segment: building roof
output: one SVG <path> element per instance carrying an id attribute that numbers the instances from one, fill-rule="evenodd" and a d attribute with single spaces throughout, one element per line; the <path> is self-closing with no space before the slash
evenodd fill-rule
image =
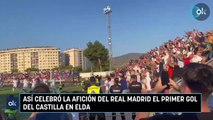
<path id="1" fill-rule="evenodd" d="M 60 50 L 60 49 L 53 46 L 35 46 L 31 47 L 24 47 L 10 48 L 0 50 L 1 51 L 14 50 L 18 49 L 22 49 L 35 48 L 55 48 Z"/>
<path id="2" fill-rule="evenodd" d="M 68 49 L 67 49 L 63 52 L 75 51 L 83 51 L 85 49 L 77 48 L 70 48 Z"/>

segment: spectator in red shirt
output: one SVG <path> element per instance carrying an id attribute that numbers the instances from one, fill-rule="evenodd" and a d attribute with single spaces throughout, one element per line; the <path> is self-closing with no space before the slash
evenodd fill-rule
<path id="1" fill-rule="evenodd" d="M 188 52 L 187 55 L 188 56 L 184 58 L 184 64 L 186 65 L 190 64 L 190 61 L 193 56 L 192 54 L 194 54 L 192 52 Z"/>

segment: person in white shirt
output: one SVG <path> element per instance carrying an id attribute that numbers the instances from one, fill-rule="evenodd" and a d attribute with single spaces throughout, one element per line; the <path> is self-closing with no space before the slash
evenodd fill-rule
<path id="1" fill-rule="evenodd" d="M 197 55 L 194 55 L 190 62 L 193 63 L 201 63 L 202 59 L 203 58 Z"/>
<path id="2" fill-rule="evenodd" d="M 202 52 L 197 49 L 195 50 L 195 54 L 196 55 L 192 54 L 192 59 L 189 61 L 192 63 L 201 63 L 203 59 L 201 56 L 201 54 Z"/>
<path id="3" fill-rule="evenodd" d="M 47 85 L 48 87 L 48 81 L 46 77 L 43 79 L 43 83 Z"/>
<path id="4" fill-rule="evenodd" d="M 31 88 L 34 89 L 35 87 L 35 79 L 33 77 L 31 83 Z"/>
<path id="5" fill-rule="evenodd" d="M 111 79 L 110 77 L 107 77 L 107 80 L 105 80 L 106 92 L 107 93 L 109 93 L 110 84 L 109 83 Z"/>
<path id="6" fill-rule="evenodd" d="M 151 91 L 151 81 L 150 74 L 146 69 L 146 75 L 144 83 L 145 82 L 146 89 L 147 91 Z"/>
<path id="7" fill-rule="evenodd" d="M 18 81 L 17 78 L 13 77 L 13 90 L 14 92 L 16 88 L 17 90 L 18 85 Z"/>
<path id="8" fill-rule="evenodd" d="M 55 93 L 56 93 L 56 84 L 54 79 L 51 83 L 52 92 Z"/>
<path id="9" fill-rule="evenodd" d="M 168 58 L 169 58 L 169 54 L 166 52 L 162 53 L 164 54 L 163 58 L 161 59 L 163 59 L 165 64 L 167 64 Z"/>
<path id="10" fill-rule="evenodd" d="M 138 70 L 136 74 L 137 78 L 137 82 L 141 82 L 141 76 Z"/>
<path id="11" fill-rule="evenodd" d="M 0 79 L 0 88 L 1 88 L 4 86 L 4 82 L 1 76 Z"/>
<path id="12" fill-rule="evenodd" d="M 27 79 L 25 78 L 23 81 L 23 90 L 24 92 L 28 92 L 28 85 L 29 83 Z"/>
<path id="13" fill-rule="evenodd" d="M 130 82 L 131 78 L 130 71 L 127 71 L 126 74 L 127 81 Z"/>
<path id="14" fill-rule="evenodd" d="M 111 92 L 110 91 L 110 88 L 113 84 L 114 86 L 114 79 L 109 77 L 108 77 L 106 81 L 105 80 L 106 92 L 107 93 Z"/>

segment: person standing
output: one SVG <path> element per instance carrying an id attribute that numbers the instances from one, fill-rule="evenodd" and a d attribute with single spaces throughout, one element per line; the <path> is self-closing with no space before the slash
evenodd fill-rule
<path id="1" fill-rule="evenodd" d="M 146 71 L 145 76 L 146 74 L 145 81 L 146 89 L 147 91 L 151 91 L 151 81 L 150 74 L 149 70 L 146 69 Z"/>
<path id="2" fill-rule="evenodd" d="M 77 120 L 73 118 L 72 113 L 61 113 L 63 112 L 59 113 L 46 113 L 32 112 L 28 119 L 29 120 Z M 48 86 L 45 84 L 41 82 L 39 83 L 38 83 L 32 91 L 32 93 L 47 93 L 49 94 L 51 92 Z"/>
<path id="3" fill-rule="evenodd" d="M 128 88 L 127 81 L 123 74 L 121 76 L 120 74 L 120 79 L 122 80 L 120 80 L 122 91 L 123 94 L 128 93 Z"/>
<path id="4" fill-rule="evenodd" d="M 26 75 L 23 81 L 23 92 L 28 92 L 29 91 L 28 86 L 29 82 L 28 81 L 28 77 Z"/>
<path id="5" fill-rule="evenodd" d="M 96 83 L 96 78 L 94 77 L 90 77 L 91 86 L 89 88 L 88 86 L 87 93 L 90 94 L 100 94 L 102 92 L 100 86 L 97 86 Z M 90 113 L 89 116 L 89 120 L 95 120 L 97 114 L 97 120 L 105 120 L 105 114 L 103 113 Z"/>
<path id="6" fill-rule="evenodd" d="M 110 93 L 122 93 L 122 88 L 119 84 L 119 80 L 120 79 L 116 78 L 114 80 L 114 86 L 113 84 L 110 88 Z M 116 113 L 112 113 L 112 120 L 116 120 Z M 121 115 L 121 119 L 124 120 L 125 120 L 125 114 L 124 113 L 120 113 Z"/>
<path id="7" fill-rule="evenodd" d="M 17 77 L 13 76 L 12 80 L 13 78 L 13 93 L 15 90 L 15 88 L 16 90 L 18 86 L 18 82 Z"/>
<path id="8" fill-rule="evenodd" d="M 182 77 L 182 82 L 180 86 L 172 80 L 170 80 L 169 85 L 174 89 L 181 92 L 182 93 L 186 93 L 190 94 L 197 93 L 201 93 L 202 97 L 201 103 L 201 113 L 183 113 L 180 115 L 173 115 L 167 114 L 159 115 L 155 115 L 151 117 L 148 116 L 150 115 L 143 112 L 144 113 L 138 113 L 137 116 L 137 120 L 212 120 L 213 118 L 213 111 L 210 103 L 211 101 L 212 92 L 213 84 L 213 68 L 210 66 L 204 64 L 194 63 L 190 63 L 184 67 Z M 162 85 L 162 81 L 160 77 L 155 87 L 152 92 L 153 93 L 158 93 L 165 89 L 168 86 L 166 85 Z"/>
<path id="9" fill-rule="evenodd" d="M 48 81 L 46 75 L 43 79 L 43 83 L 47 85 L 48 87 Z"/>
<path id="10" fill-rule="evenodd" d="M 0 78 L 0 87 L 1 89 L 4 85 L 3 75 L 1 75 Z"/>
<path id="11" fill-rule="evenodd" d="M 52 80 L 51 84 L 51 88 L 53 93 L 56 93 L 56 84 L 55 80 Z"/>
<path id="12" fill-rule="evenodd" d="M 94 77 L 90 77 L 89 81 L 90 79 L 90 85 L 87 89 L 87 93 L 90 94 L 98 94 L 102 93 L 101 88 L 100 86 L 97 86 L 96 82 L 96 78 Z M 89 120 L 96 120 L 96 116 L 97 116 L 97 120 L 105 120 L 105 114 L 103 113 L 89 113 Z M 79 113 L 79 116 L 80 120 L 88 120 L 87 115 L 87 113 Z"/>
<path id="13" fill-rule="evenodd" d="M 105 82 L 106 89 L 106 93 L 110 93 L 110 88 L 113 84 L 114 86 L 114 81 L 112 81 L 111 77 L 107 77 L 107 80 Z"/>
<path id="14" fill-rule="evenodd" d="M 100 82 L 101 91 L 104 93 L 106 93 L 106 89 L 105 80 L 101 77 L 103 76 L 99 76 L 99 82 L 100 80 L 99 84 Z"/>
<path id="15" fill-rule="evenodd" d="M 132 93 L 141 93 L 142 89 L 142 86 L 140 82 L 137 82 L 137 76 L 136 75 L 132 75 L 131 77 L 131 81 L 132 81 L 129 86 L 129 92 Z M 135 120 L 136 114 L 137 113 L 132 113 L 132 119 Z"/>
<path id="16" fill-rule="evenodd" d="M 31 80 L 32 78 L 32 90 L 35 88 L 36 84 L 35 76 L 32 76 Z"/>

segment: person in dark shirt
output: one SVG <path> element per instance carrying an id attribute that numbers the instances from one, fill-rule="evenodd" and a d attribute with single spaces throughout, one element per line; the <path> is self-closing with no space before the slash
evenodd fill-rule
<path id="1" fill-rule="evenodd" d="M 161 62 L 159 64 L 159 72 L 160 76 L 163 70 L 163 66 L 164 64 L 162 59 Z"/>
<path id="2" fill-rule="evenodd" d="M 183 93 L 202 93 L 202 102 L 201 107 L 202 113 L 184 113 L 180 115 L 170 115 L 166 114 L 162 115 L 156 115 L 152 117 L 146 118 L 143 113 L 138 114 L 137 117 L 138 120 L 213 120 L 213 112 L 209 106 L 208 102 L 209 98 L 213 91 L 213 68 L 210 66 L 203 64 L 195 63 L 191 63 L 184 67 L 182 76 L 183 80 L 181 84 L 181 86 L 179 86 L 172 80 L 171 79 L 169 85 L 175 89 Z M 155 93 L 163 89 L 165 89 L 166 86 L 159 86 L 160 84 L 155 85 L 159 87 L 155 89 L 157 91 L 152 91 Z M 159 80 L 159 84 L 161 82 L 160 78 Z"/>
<path id="3" fill-rule="evenodd" d="M 114 81 L 114 86 L 113 84 L 110 88 L 110 93 L 122 93 L 122 88 L 119 84 L 119 82 L 118 78 L 115 78 Z"/>
<path id="4" fill-rule="evenodd" d="M 181 68 L 177 65 L 174 66 L 173 76 L 173 80 L 176 82 L 181 79 L 181 77 L 183 69 Z"/>
<path id="5" fill-rule="evenodd" d="M 117 83 L 119 83 L 119 79 L 117 78 L 115 78 L 114 81 L 114 86 L 113 84 L 110 88 L 110 93 L 122 93 L 122 87 Z M 116 120 L 116 113 L 112 113 L 112 120 Z M 124 120 L 125 120 L 125 116 L 124 113 L 120 113 L 121 115 L 121 119 Z"/>
<path id="6" fill-rule="evenodd" d="M 27 119 L 30 120 L 48 120 L 46 119 L 53 120 L 73 120 L 72 114 L 70 113 L 41 113 L 33 112 L 29 118 Z M 49 88 L 46 84 L 42 83 L 39 83 L 39 85 L 38 83 L 32 91 L 32 93 L 50 93 L 50 89 Z"/>
<path id="7" fill-rule="evenodd" d="M 141 83 L 139 82 L 137 82 L 137 76 L 136 75 L 132 75 L 131 78 L 132 81 L 129 85 L 129 89 L 130 93 L 141 93 L 142 87 Z"/>
<path id="8" fill-rule="evenodd" d="M 142 89 L 142 86 L 140 82 L 137 82 L 137 76 L 136 75 L 132 75 L 131 78 L 132 82 L 130 83 L 129 88 L 130 93 L 141 93 Z M 137 113 L 132 113 L 132 119 L 135 120 L 136 114 Z"/>

